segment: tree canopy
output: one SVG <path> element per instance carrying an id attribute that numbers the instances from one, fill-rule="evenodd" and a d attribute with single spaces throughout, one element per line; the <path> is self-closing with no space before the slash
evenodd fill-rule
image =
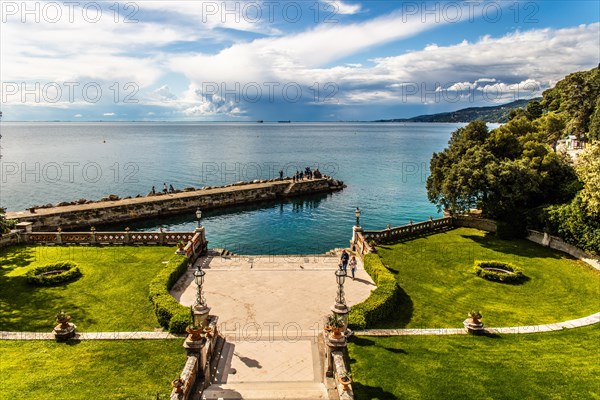
<path id="1" fill-rule="evenodd" d="M 463 212 L 471 208 L 480 208 L 490 217 L 504 219 L 516 211 L 569 200 L 575 194 L 570 188 L 577 179 L 574 171 L 567 157 L 556 153 L 547 145 L 540 141 L 540 134 L 535 125 L 525 117 L 521 116 L 514 119 L 506 125 L 489 132 L 485 123 L 476 121 L 454 132 L 446 149 L 433 155 L 430 168 L 431 174 L 427 181 L 427 187 L 429 200 L 441 207 L 457 212 Z"/>

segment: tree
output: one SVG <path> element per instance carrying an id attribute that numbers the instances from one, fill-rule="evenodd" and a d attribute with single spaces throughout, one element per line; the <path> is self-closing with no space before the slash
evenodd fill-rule
<path id="1" fill-rule="evenodd" d="M 543 113 L 543 107 L 540 101 L 536 100 L 532 100 L 534 101 L 529 102 L 526 107 L 526 115 L 528 119 L 532 121 L 536 119 L 541 117 Z"/>
<path id="2" fill-rule="evenodd" d="M 445 208 L 455 212 L 462 212 L 474 207 L 481 208 L 487 216 L 501 220 L 508 220 L 518 213 L 546 204 L 553 204 L 570 200 L 574 194 L 569 188 L 578 180 L 568 159 L 552 151 L 549 146 L 539 140 L 540 134 L 536 130 L 536 124 L 522 117 L 517 117 L 508 123 L 490 132 L 481 122 L 472 123 L 454 132 L 447 148 L 443 152 L 433 154 L 430 166 L 431 175 L 427 179 L 428 199 L 440 208 Z"/>
<path id="3" fill-rule="evenodd" d="M 579 177 L 583 183 L 583 188 L 581 194 L 582 201 L 588 216 L 593 217 L 600 218 L 600 142 L 596 142 L 580 155 L 576 170 Z"/>
<path id="4" fill-rule="evenodd" d="M 0 235 L 7 232 L 8 231 L 15 226 L 16 222 L 15 220 L 8 220 L 5 218 L 5 214 L 6 210 L 4 208 L 0 208 Z"/>
<path id="5" fill-rule="evenodd" d="M 545 115 L 537 121 L 540 131 L 543 135 L 543 140 L 547 143 L 551 145 L 554 151 L 556 151 L 556 147 L 559 140 L 565 136 L 565 123 L 563 117 L 558 114 L 554 112 L 552 112 Z"/>

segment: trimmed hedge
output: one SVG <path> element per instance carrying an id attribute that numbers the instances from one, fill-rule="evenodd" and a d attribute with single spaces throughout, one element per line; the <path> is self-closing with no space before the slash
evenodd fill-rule
<path id="1" fill-rule="evenodd" d="M 154 305 L 155 314 L 160 325 L 167 329 L 172 333 L 183 333 L 186 327 L 189 323 L 189 309 L 178 302 L 171 295 L 169 291 L 177 281 L 186 271 L 188 267 L 188 258 L 184 255 L 175 255 L 170 259 L 166 265 L 155 277 L 151 282 L 149 288 L 149 297 Z M 185 315 L 185 325 L 183 324 L 184 318 Z"/>
<path id="2" fill-rule="evenodd" d="M 497 261 L 476 261 L 474 269 L 476 275 L 488 280 L 503 283 L 520 283 L 526 280 L 527 278 L 520 269 L 513 265 L 508 263 Z M 500 269 L 512 272 L 512 274 L 506 274 L 490 270 L 485 268 L 491 268 Z"/>
<path id="3" fill-rule="evenodd" d="M 364 257 L 364 265 L 366 272 L 370 275 L 377 287 L 366 300 L 352 307 L 349 316 L 349 326 L 353 329 L 364 329 L 388 317 L 394 310 L 397 306 L 397 301 L 399 293 L 399 287 L 394 276 L 382 263 L 380 257 L 376 254 L 366 254 Z"/>
<path id="4" fill-rule="evenodd" d="M 27 272 L 26 277 L 26 281 L 30 284 L 40 286 L 48 286 L 57 285 L 66 282 L 72 281 L 82 276 L 82 274 L 76 264 L 70 261 L 66 261 L 37 267 Z M 63 271 L 59 273 L 44 275 L 39 275 L 53 271 Z"/>

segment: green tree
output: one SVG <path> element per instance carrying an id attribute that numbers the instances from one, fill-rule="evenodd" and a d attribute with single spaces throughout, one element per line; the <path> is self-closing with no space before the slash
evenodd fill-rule
<path id="1" fill-rule="evenodd" d="M 583 183 L 583 188 L 581 191 L 581 198 L 587 212 L 588 216 L 600 218 L 600 142 L 596 142 L 583 152 L 579 158 L 576 170 L 579 177 Z"/>
<path id="2" fill-rule="evenodd" d="M 545 204 L 553 204 L 570 200 L 574 194 L 572 188 L 577 178 L 567 157 L 554 153 L 549 146 L 541 141 L 535 124 L 523 117 L 518 117 L 490 133 L 482 122 L 474 122 L 454 132 L 446 149 L 433 155 L 430 166 L 431 173 L 427 181 L 428 199 L 440 208 L 445 208 L 459 213 L 474 207 L 481 208 L 487 216 L 503 220 L 510 220 L 515 215 Z"/>
<path id="3" fill-rule="evenodd" d="M 15 227 L 16 221 L 14 220 L 8 220 L 5 218 L 5 214 L 6 210 L 4 208 L 0 208 L 0 235 L 6 232 Z"/>
<path id="4" fill-rule="evenodd" d="M 526 107 L 526 115 L 529 120 L 534 120 L 541 117 L 543 113 L 544 110 L 542 105 L 540 101 L 536 100 L 533 100 L 528 103 Z"/>

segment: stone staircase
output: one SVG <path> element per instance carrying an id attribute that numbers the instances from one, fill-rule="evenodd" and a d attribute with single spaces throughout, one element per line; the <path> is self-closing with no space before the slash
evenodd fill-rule
<path id="1" fill-rule="evenodd" d="M 265 400 L 269 399 L 278 400 L 329 400 L 329 395 L 327 389 L 323 383 L 313 382 L 239 382 L 231 384 L 214 384 L 205 390 L 201 398 L 203 400 Z"/>
<path id="2" fill-rule="evenodd" d="M 212 374 L 214 378 L 212 384 L 201 393 L 194 396 L 194 400 L 339 400 L 334 385 L 329 389 L 323 381 L 323 363 L 319 349 L 323 347 L 322 339 L 315 342 L 314 338 L 304 338 L 294 343 L 277 338 L 271 338 L 271 340 L 260 340 L 256 342 L 231 342 L 219 343 L 221 350 Z"/>
<path id="3" fill-rule="evenodd" d="M 236 254 L 226 249 L 222 248 L 214 248 L 208 250 L 208 256 L 217 257 L 229 258 L 238 256 Z"/>

